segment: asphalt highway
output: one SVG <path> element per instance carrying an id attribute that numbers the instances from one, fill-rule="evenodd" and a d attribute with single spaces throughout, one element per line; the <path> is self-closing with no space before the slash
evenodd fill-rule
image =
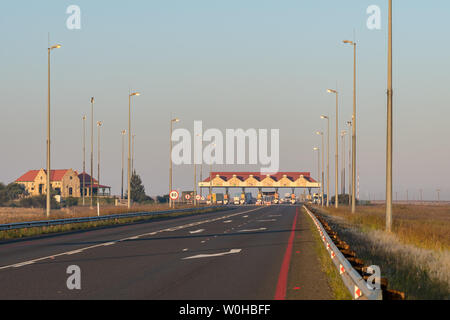
<path id="1" fill-rule="evenodd" d="M 165 220 L 154 221 L 46 236 L 25 240 L 19 240 L 0 243 L 0 299 L 135 299 L 226 300 L 247 299 L 262 300 L 285 299 L 288 288 L 288 275 L 297 270 L 290 270 L 294 244 L 299 234 L 299 225 L 306 221 L 299 206 L 277 206 L 263 207 L 245 206 L 229 210 Z M 67 273 L 68 266 L 79 266 L 81 289 L 69 290 L 66 280 L 72 275 Z M 310 257 L 305 263 L 317 273 L 317 258 Z M 313 255 L 312 242 L 308 241 L 301 245 Z M 319 273 L 313 277 L 321 277 L 319 282 L 324 287 L 323 274 Z M 303 234 L 310 232 L 308 228 L 301 226 Z M 308 279 L 313 287 L 316 279 Z"/>

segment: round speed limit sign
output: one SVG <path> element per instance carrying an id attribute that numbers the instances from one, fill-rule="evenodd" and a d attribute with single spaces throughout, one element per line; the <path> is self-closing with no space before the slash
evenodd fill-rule
<path id="1" fill-rule="evenodd" d="M 177 200 L 179 197 L 179 195 L 178 191 L 174 190 L 170 192 L 169 196 L 171 200 Z"/>
<path id="2" fill-rule="evenodd" d="M 186 194 L 185 197 L 186 200 L 189 200 L 191 198 L 190 194 Z"/>
<path id="3" fill-rule="evenodd" d="M 197 201 L 201 200 L 201 196 L 200 195 L 196 195 L 196 199 Z"/>

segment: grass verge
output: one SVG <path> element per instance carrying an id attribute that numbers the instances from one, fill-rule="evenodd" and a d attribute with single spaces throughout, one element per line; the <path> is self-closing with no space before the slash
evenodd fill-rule
<path id="1" fill-rule="evenodd" d="M 376 228 L 369 228 L 363 224 L 355 222 L 342 216 L 330 214 L 331 210 L 318 209 L 321 215 L 339 235 L 341 239 L 348 243 L 352 249 L 356 252 L 358 257 L 365 261 L 366 265 L 379 265 L 383 276 L 389 280 L 389 288 L 405 292 L 407 300 L 450 300 L 450 254 L 448 250 L 440 249 L 427 249 L 409 243 L 405 243 L 404 238 L 395 233 L 389 234 Z"/>
<path id="2" fill-rule="evenodd" d="M 321 269 L 327 276 L 328 282 L 334 296 L 335 300 L 352 300 L 352 296 L 343 282 L 340 275 L 337 270 L 335 266 L 331 260 L 328 252 L 323 245 L 322 239 L 321 240 L 313 222 L 309 216 L 307 216 L 308 224 L 314 239 L 315 244 L 314 247 L 319 259 L 321 265 Z M 304 208 L 302 208 L 302 213 L 307 215 Z"/>
<path id="3" fill-rule="evenodd" d="M 155 219 L 170 218 L 175 218 L 177 217 L 208 213 L 223 210 L 228 210 L 228 208 L 222 208 L 196 209 L 186 212 L 176 212 L 164 214 L 147 216 L 127 218 L 106 220 L 97 222 L 79 223 L 45 227 L 38 227 L 10 230 L 0 231 L 0 240 L 6 240 L 36 236 L 48 234 L 65 232 L 89 229 L 93 229 L 101 227 L 134 223 Z"/>

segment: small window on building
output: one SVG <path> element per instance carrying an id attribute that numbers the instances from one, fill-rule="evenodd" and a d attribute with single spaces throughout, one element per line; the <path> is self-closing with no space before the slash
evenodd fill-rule
<path id="1" fill-rule="evenodd" d="M 69 191 L 69 195 L 72 196 L 72 190 L 73 190 L 70 186 Z"/>

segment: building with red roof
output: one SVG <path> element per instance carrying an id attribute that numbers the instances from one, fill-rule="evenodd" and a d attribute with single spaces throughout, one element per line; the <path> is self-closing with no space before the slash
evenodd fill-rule
<path id="1" fill-rule="evenodd" d="M 81 197 L 80 188 L 80 181 L 78 177 L 78 173 L 72 169 L 63 169 L 61 170 L 51 170 L 50 175 L 50 181 L 51 187 L 56 193 L 62 197 Z M 39 170 L 30 170 L 17 179 L 15 182 L 24 186 L 29 195 L 34 196 L 46 194 L 47 186 L 47 172 L 44 168 Z"/>

